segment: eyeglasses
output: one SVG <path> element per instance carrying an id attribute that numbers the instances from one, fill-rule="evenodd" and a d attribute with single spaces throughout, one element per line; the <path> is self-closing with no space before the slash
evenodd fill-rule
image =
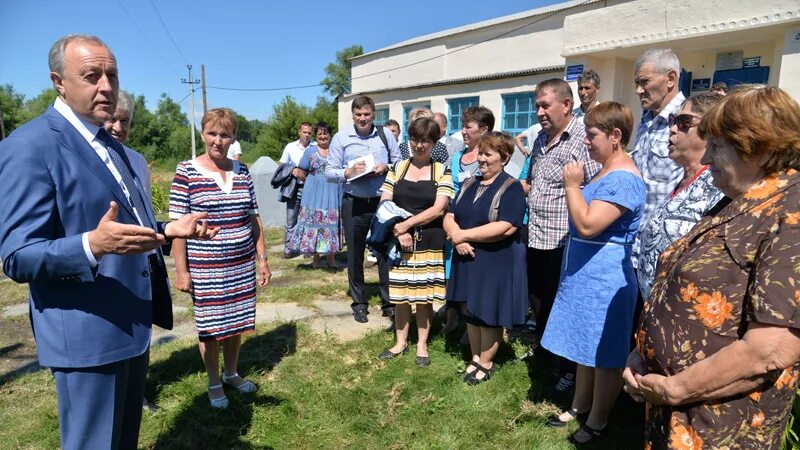
<path id="1" fill-rule="evenodd" d="M 690 114 L 683 114 L 677 115 L 673 114 L 669 114 L 668 119 L 668 127 L 676 126 L 681 132 L 686 133 L 693 127 L 698 125 L 700 118 L 694 115 Z"/>

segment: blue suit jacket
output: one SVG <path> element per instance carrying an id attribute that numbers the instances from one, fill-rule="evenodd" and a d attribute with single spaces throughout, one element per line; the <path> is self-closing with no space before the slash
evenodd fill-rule
<path id="1" fill-rule="evenodd" d="M 138 224 L 130 205 L 114 177 L 92 148 L 60 114 L 51 107 L 43 115 L 22 126 L 0 143 L 0 237 L 0 255 L 5 273 L 15 281 L 30 283 L 30 313 L 40 364 L 49 367 L 88 367 L 106 364 L 140 355 L 148 348 L 151 331 L 153 296 L 148 258 L 145 254 L 103 256 L 96 268 L 92 269 L 82 247 L 81 234 L 93 229 L 108 209 L 110 200 L 119 204 L 118 223 Z M 141 189 L 142 183 L 135 169 L 134 174 Z"/>

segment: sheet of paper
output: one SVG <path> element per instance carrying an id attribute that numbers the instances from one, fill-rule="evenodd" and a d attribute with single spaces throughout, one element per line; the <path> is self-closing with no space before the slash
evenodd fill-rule
<path id="1" fill-rule="evenodd" d="M 374 157 L 371 153 L 351 160 L 347 162 L 348 167 L 352 167 L 356 164 L 363 161 L 365 163 L 366 169 L 365 171 L 352 177 L 347 179 L 348 182 L 357 179 L 374 171 L 375 163 Z"/>

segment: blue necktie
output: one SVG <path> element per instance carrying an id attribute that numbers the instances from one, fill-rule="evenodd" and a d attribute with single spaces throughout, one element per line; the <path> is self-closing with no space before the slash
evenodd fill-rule
<path id="1" fill-rule="evenodd" d="M 149 220 L 147 213 L 140 191 L 137 187 L 130 167 L 124 154 L 124 149 L 121 144 L 111 137 L 104 128 L 100 128 L 97 137 L 105 146 L 112 162 L 121 176 L 124 185 L 128 193 L 129 201 L 138 214 L 143 226 L 153 227 Z"/>

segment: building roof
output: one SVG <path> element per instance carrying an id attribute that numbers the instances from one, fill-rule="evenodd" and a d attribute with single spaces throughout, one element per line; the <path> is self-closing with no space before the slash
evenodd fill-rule
<path id="1" fill-rule="evenodd" d="M 401 90 L 415 89 L 440 86 L 471 83 L 480 81 L 510 78 L 525 76 L 550 72 L 563 71 L 565 67 L 563 64 L 558 66 L 549 66 L 508 72 L 487 74 L 457 79 L 428 82 L 410 85 L 386 88 L 349 94 L 346 97 L 357 95 L 376 94 Z"/>
<path id="2" fill-rule="evenodd" d="M 417 37 L 351 58 L 351 60 L 356 60 L 368 56 L 440 38 L 457 34 L 489 27 L 500 24 L 521 20 L 540 15 L 548 14 L 565 10 L 575 7 L 599 2 L 600 0 L 572 0 L 560 3 L 514 14 L 453 28 Z"/>

